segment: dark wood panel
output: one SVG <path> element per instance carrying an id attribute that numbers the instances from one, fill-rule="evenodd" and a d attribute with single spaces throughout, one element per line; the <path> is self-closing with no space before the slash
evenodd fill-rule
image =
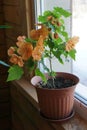
<path id="1" fill-rule="evenodd" d="M 0 5 L 2 5 L 3 0 L 0 0 Z"/>
<path id="2" fill-rule="evenodd" d="M 8 70 L 8 68 L 7 67 L 0 64 L 0 75 L 6 74 Z M 1 55 L 0 58 L 1 59 L 4 61 L 4 58 L 1 58 Z"/>
<path id="3" fill-rule="evenodd" d="M 19 25 L 21 24 L 22 18 L 20 16 L 20 7 L 18 6 L 4 6 L 4 12 L 5 20 L 10 22 L 15 23 Z"/>
<path id="4" fill-rule="evenodd" d="M 16 42 L 17 41 L 17 37 L 21 35 L 22 36 L 23 35 L 27 35 L 23 32 L 24 30 L 23 31 L 21 30 L 22 26 L 17 26 L 14 24 L 9 25 L 12 27 L 9 29 L 4 30 L 6 31 L 6 40 L 7 38 L 11 39 L 11 40 Z M 7 45 L 9 44 L 8 42 Z M 14 42 L 14 44 L 15 44 L 15 43 Z"/>
<path id="5" fill-rule="evenodd" d="M 0 76 L 0 88 L 5 87 L 9 86 L 8 85 L 7 81 L 6 83 L 7 77 L 7 75 L 5 74 L 1 75 Z"/>
<path id="6" fill-rule="evenodd" d="M 3 23 L 3 15 L 0 11 L 0 25 L 4 24 Z M 1 7 L 0 9 L 1 11 Z"/>
<path id="7" fill-rule="evenodd" d="M 20 119 L 16 113 L 12 112 L 12 129 L 19 130 L 24 130 L 24 128 L 23 124 L 22 119 Z"/>
<path id="8" fill-rule="evenodd" d="M 5 39 L 4 34 L 4 29 L 0 29 L 0 46 L 1 46 L 1 44 L 5 45 L 5 40 L 4 37 Z M 4 50 L 6 47 L 4 46 Z M 1 47 L 0 47 L 0 48 L 1 48 Z"/>
<path id="9" fill-rule="evenodd" d="M 10 125 L 11 127 L 11 121 L 9 117 L 3 117 L 5 118 L 0 118 L 0 130 L 11 130 Z"/>
<path id="10" fill-rule="evenodd" d="M 4 103 L 0 103 L 0 117 L 7 116 L 11 115 L 10 114 L 10 103 L 8 102 L 2 102 Z"/>
<path id="11" fill-rule="evenodd" d="M 26 15 L 25 9 L 26 11 L 25 6 L 25 0 L 0 0 L 0 25 L 2 25 L 6 24 L 12 26 L 12 28 L 8 29 L 0 29 L 0 60 L 3 59 L 1 60 L 7 61 L 8 57 L 7 59 L 7 49 L 8 49 L 7 47 L 15 44 L 16 40 L 16 38 L 20 35 L 22 35 L 27 34 L 26 27 L 27 29 L 26 24 L 26 17 L 25 13 Z M 7 69 L 9 68 L 3 67 L 1 64 L 0 67 L 0 130 L 10 130 L 10 99 L 8 83 L 6 82 L 7 76 Z M 22 129 L 22 125 L 21 123 L 20 129 L 17 127 L 18 128 L 17 130 L 23 130 Z M 15 122 L 17 125 L 17 121 L 19 120 L 15 120 Z M 15 124 L 14 130 L 16 130 L 16 128 L 16 126 Z M 2 3 L 3 1 L 3 5 L 2 7 Z M 4 5 L 4 9 L 3 7 Z M 20 123 L 20 120 L 19 121 Z"/>
<path id="12" fill-rule="evenodd" d="M 1 58 L 7 55 L 7 54 L 5 46 L 7 44 L 4 43 L 0 45 L 0 59 L 3 59 Z"/>
<path id="13" fill-rule="evenodd" d="M 4 87 L 6 88 L 2 87 L 4 88 L 0 88 L 0 103 L 9 101 L 10 96 L 9 87 Z"/>
<path id="14" fill-rule="evenodd" d="M 19 0 L 3 0 L 3 4 L 12 5 L 19 5 Z"/>
<path id="15" fill-rule="evenodd" d="M 2 13 L 2 4 L 0 2 L 0 13 Z"/>
<path id="16" fill-rule="evenodd" d="M 27 118 L 24 112 L 19 109 L 19 108 L 14 105 L 12 106 L 16 109 L 14 111 L 13 109 L 12 116 L 13 128 L 16 128 L 16 130 L 39 130 L 33 125 L 35 124 L 31 124 L 33 123 L 28 119 L 30 118 Z M 22 114 L 21 115 L 21 113 L 22 113 Z"/>

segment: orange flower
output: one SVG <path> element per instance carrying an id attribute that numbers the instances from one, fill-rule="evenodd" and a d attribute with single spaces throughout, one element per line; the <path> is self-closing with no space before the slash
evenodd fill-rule
<path id="1" fill-rule="evenodd" d="M 17 40 L 21 42 L 25 41 L 25 38 L 27 37 L 23 36 L 19 36 L 18 35 Z"/>
<path id="2" fill-rule="evenodd" d="M 14 55 L 15 49 L 14 47 L 10 47 L 8 50 L 8 52 L 7 52 L 9 56 L 12 56 L 13 53 Z"/>
<path id="3" fill-rule="evenodd" d="M 32 53 L 32 56 L 34 60 L 39 61 L 41 58 L 42 54 L 44 50 L 43 37 L 44 36 L 40 36 L 39 40 L 38 40 L 37 44 Z"/>
<path id="4" fill-rule="evenodd" d="M 44 39 L 42 35 L 38 38 L 40 39 L 37 41 L 37 45 L 35 46 L 42 46 L 43 45 Z"/>
<path id="5" fill-rule="evenodd" d="M 65 49 L 67 50 L 65 51 L 69 51 L 73 49 L 74 49 L 74 48 L 76 44 L 79 40 L 79 37 L 73 36 L 75 37 L 73 37 L 70 39 L 69 40 L 66 44 Z"/>
<path id="6" fill-rule="evenodd" d="M 41 58 L 42 54 L 44 50 L 43 46 L 39 46 L 35 47 L 32 53 L 32 56 L 34 60 L 39 61 Z"/>
<path id="7" fill-rule="evenodd" d="M 16 54 L 13 54 L 10 59 L 10 61 L 11 63 L 19 65 L 21 67 L 23 67 L 24 63 L 21 56 L 17 56 Z"/>
<path id="8" fill-rule="evenodd" d="M 26 43 L 24 43 L 19 47 L 17 52 L 19 52 L 17 53 L 21 55 L 23 60 L 28 60 L 28 58 L 30 58 L 32 54 L 33 47 L 31 43 L 24 42 Z"/>
<path id="9" fill-rule="evenodd" d="M 48 16 L 47 19 L 49 21 L 51 21 L 53 17 L 52 16 Z"/>
<path id="10" fill-rule="evenodd" d="M 24 46 L 22 45 L 25 44 L 25 38 L 27 37 L 23 36 L 18 36 L 17 38 L 18 42 L 17 40 L 16 44 L 18 47 Z"/>
<path id="11" fill-rule="evenodd" d="M 16 43 L 16 44 L 19 48 L 25 44 L 25 42 L 23 41 L 19 41 L 17 42 Z"/>
<path id="12" fill-rule="evenodd" d="M 41 34 L 43 36 L 43 40 L 44 39 L 48 36 L 49 32 L 47 28 L 46 27 L 46 26 L 40 24 L 41 28 L 37 30 L 33 29 L 30 33 L 30 37 L 35 40 L 38 40 Z M 38 26 L 39 26 L 39 25 L 38 24 Z"/>

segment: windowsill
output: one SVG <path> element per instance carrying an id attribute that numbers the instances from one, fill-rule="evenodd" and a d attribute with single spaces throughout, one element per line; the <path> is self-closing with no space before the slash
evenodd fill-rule
<path id="1" fill-rule="evenodd" d="M 82 104 L 81 102 L 76 99 L 75 100 L 75 109 L 76 111 L 74 117 L 73 117 L 69 120 L 61 124 L 61 125 L 63 129 L 64 130 L 75 130 L 77 127 L 77 129 L 86 130 L 87 128 L 87 121 L 80 116 L 81 115 L 79 114 L 84 115 L 84 116 L 82 116 L 87 118 L 87 116 L 85 115 L 85 111 L 87 114 L 87 107 Z M 33 104 L 35 108 L 39 110 L 38 103 L 38 101 L 36 91 L 34 87 L 26 80 L 24 79 L 22 79 L 18 81 L 13 81 L 12 84 L 18 87 L 16 88 L 21 91 L 24 96 L 32 103 L 32 106 Z M 55 128 L 59 128 L 58 126 L 60 125 L 58 124 L 51 123 L 51 125 Z M 83 109 L 83 113 L 82 111 Z"/>
<path id="2" fill-rule="evenodd" d="M 75 105 L 74 106 L 76 110 L 79 114 L 80 115 L 85 119 L 87 120 L 87 87 L 79 83 L 76 88 L 75 91 L 76 94 L 75 95 L 76 99 L 75 97 Z"/>

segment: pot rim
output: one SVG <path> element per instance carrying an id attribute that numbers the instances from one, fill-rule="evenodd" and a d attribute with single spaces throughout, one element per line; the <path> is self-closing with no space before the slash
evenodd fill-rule
<path id="1" fill-rule="evenodd" d="M 50 88 L 50 90 L 61 90 L 59 91 L 63 90 L 67 89 L 66 90 L 73 87 L 77 87 L 75 86 L 79 83 L 79 79 L 78 76 L 75 75 L 75 74 L 64 72 L 56 72 L 57 74 L 61 76 L 61 74 L 63 78 L 65 74 L 67 76 L 69 77 L 69 75 L 72 80 L 71 76 L 72 78 L 73 76 L 73 81 L 75 78 L 76 82 L 75 85 L 69 86 L 71 87 L 61 88 L 55 88 L 57 89 L 53 88 Z M 41 77 L 39 76 L 34 76 L 31 80 L 31 84 L 36 88 L 42 89 L 45 90 L 49 90 L 49 88 L 42 88 L 38 87 L 38 82 L 42 81 Z M 44 74 L 46 75 L 47 79 L 50 78 L 51 78 L 50 76 L 49 78 L 47 73 Z M 37 80 L 38 80 L 38 81 L 37 82 Z"/>

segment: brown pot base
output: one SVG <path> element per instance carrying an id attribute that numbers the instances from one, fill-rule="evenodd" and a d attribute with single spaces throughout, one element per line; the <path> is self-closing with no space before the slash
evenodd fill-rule
<path id="1" fill-rule="evenodd" d="M 69 116 L 65 118 L 61 119 L 56 120 L 58 119 L 55 120 L 54 118 L 54 120 L 46 117 L 40 112 L 41 117 L 46 120 L 54 123 L 57 123 L 66 121 L 73 117 L 75 113 L 74 109 Z"/>

